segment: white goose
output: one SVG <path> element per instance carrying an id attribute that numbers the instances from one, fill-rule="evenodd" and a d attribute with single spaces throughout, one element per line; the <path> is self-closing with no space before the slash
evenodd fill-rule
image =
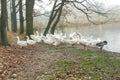
<path id="1" fill-rule="evenodd" d="M 87 47 L 90 46 L 91 42 L 91 38 L 81 36 L 81 40 L 80 38 L 79 43 L 80 44 L 84 46 L 84 50 L 87 50 Z"/>
<path id="2" fill-rule="evenodd" d="M 81 35 L 79 33 L 75 32 L 73 33 L 71 33 L 68 38 L 65 39 L 64 42 L 72 45 L 73 47 L 75 44 L 79 44 L 80 43 Z"/>
<path id="3" fill-rule="evenodd" d="M 22 48 L 22 47 L 27 46 L 27 41 L 21 41 L 19 37 L 20 36 L 16 36 L 17 40 L 17 44 Z"/>
<path id="4" fill-rule="evenodd" d="M 81 36 L 81 33 L 75 32 L 72 33 L 68 36 L 71 38 L 81 38 L 82 34 Z"/>
<path id="5" fill-rule="evenodd" d="M 37 30 L 36 33 L 35 33 L 29 36 L 33 39 L 34 41 L 34 39 L 37 35 Z"/>
<path id="6" fill-rule="evenodd" d="M 61 43 L 64 43 L 65 39 L 67 39 L 67 35 L 65 34 L 61 36 L 60 39 Z"/>
<path id="7" fill-rule="evenodd" d="M 54 40 L 52 36 L 52 34 L 48 34 L 42 38 L 43 42 L 47 44 L 51 44 L 55 41 Z"/>
<path id="8" fill-rule="evenodd" d="M 53 38 L 55 38 L 62 42 L 63 38 L 63 34 L 61 33 L 59 34 L 57 33 L 53 35 L 52 34 Z"/>
<path id="9" fill-rule="evenodd" d="M 52 45 L 56 46 L 56 47 L 60 45 L 61 41 L 57 38 L 56 38 L 53 36 L 51 36 L 53 41 Z"/>
<path id="10" fill-rule="evenodd" d="M 27 42 L 29 45 L 33 45 L 37 42 L 36 41 L 32 40 L 29 39 L 29 36 L 25 36 L 27 37 Z"/>
<path id="11" fill-rule="evenodd" d="M 93 39 L 91 40 L 91 44 L 88 46 L 92 47 L 96 47 L 96 44 L 102 41 L 100 38 L 96 38 L 98 39 Z"/>
<path id="12" fill-rule="evenodd" d="M 64 42 L 69 44 L 73 46 L 77 43 L 77 40 L 72 38 L 66 38 L 68 39 L 64 39 Z"/>
<path id="13" fill-rule="evenodd" d="M 42 41 L 41 36 L 40 36 L 38 31 L 36 31 L 36 34 L 32 35 L 29 36 L 33 39 L 33 40 L 37 42 L 41 42 Z"/>
<path id="14" fill-rule="evenodd" d="M 87 47 L 96 47 L 96 43 L 100 42 L 101 41 L 98 37 L 98 39 L 94 39 L 91 37 L 81 37 L 80 43 L 83 45 L 85 50 L 87 50 Z"/>

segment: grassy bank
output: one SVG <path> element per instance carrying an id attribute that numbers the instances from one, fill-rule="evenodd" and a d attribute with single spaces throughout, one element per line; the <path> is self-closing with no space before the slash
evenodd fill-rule
<path id="1" fill-rule="evenodd" d="M 38 72 L 41 77 L 41 79 L 44 78 L 42 79 L 51 80 L 119 80 L 120 78 L 120 59 L 118 59 L 110 55 L 109 53 L 105 52 L 101 53 L 93 51 L 83 51 L 83 50 L 67 48 L 66 50 L 65 48 L 65 55 L 66 57 L 62 59 L 62 58 L 54 63 L 53 63 L 49 66 L 48 70 L 42 72 Z"/>

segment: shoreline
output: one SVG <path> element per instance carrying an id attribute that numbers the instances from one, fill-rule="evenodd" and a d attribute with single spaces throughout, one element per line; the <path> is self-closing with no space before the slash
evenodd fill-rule
<path id="1" fill-rule="evenodd" d="M 69 27 L 72 25 L 76 25 L 82 27 L 86 27 L 92 25 L 102 25 L 109 24 L 120 23 L 120 21 L 109 21 L 105 23 L 94 24 L 87 21 L 86 22 L 82 22 L 78 23 L 72 22 L 69 23 L 65 22 L 61 25 L 61 22 L 60 24 L 59 22 L 57 27 L 62 27 L 60 26 L 65 27 L 63 26 L 68 27 Z M 40 22 L 39 25 L 37 22 L 35 26 L 34 24 L 35 28 L 45 29 L 46 27 L 46 23 L 48 22 L 42 22 L 44 23 Z M 96 23 L 97 23 L 97 22 L 96 21 Z M 40 27 L 39 28 L 39 26 L 40 26 Z M 70 26 L 69 26 L 69 25 L 70 25 Z"/>
<path id="2" fill-rule="evenodd" d="M 100 53 L 102 54 L 107 53 L 107 54 L 111 56 L 109 57 L 113 57 L 119 59 L 120 59 L 120 52 L 116 52 L 110 51 L 103 49 L 104 50 Z M 99 50 L 99 48 L 93 48 L 95 49 L 90 49 L 90 51 L 98 52 Z"/>

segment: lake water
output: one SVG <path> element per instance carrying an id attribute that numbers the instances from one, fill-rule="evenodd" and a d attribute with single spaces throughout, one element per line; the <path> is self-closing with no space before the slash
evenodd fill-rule
<path id="1" fill-rule="evenodd" d="M 82 27 L 77 26 L 75 27 L 69 26 L 71 27 L 66 27 L 62 28 L 62 31 L 68 34 L 72 32 L 75 32 L 76 31 L 81 33 L 82 35 L 86 36 L 90 37 L 88 36 L 93 36 L 93 38 L 102 38 L 100 39 L 108 41 L 108 45 L 105 46 L 104 49 L 109 51 L 116 52 L 120 52 L 120 46 L 119 48 L 120 44 L 120 23 L 114 23 L 110 24 L 98 25 L 94 25 Z"/>

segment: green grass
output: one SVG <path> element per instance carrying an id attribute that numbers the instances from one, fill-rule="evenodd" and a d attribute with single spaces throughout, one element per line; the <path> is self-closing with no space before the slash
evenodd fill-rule
<path id="1" fill-rule="evenodd" d="M 116 80 L 117 78 L 120 79 L 120 59 L 112 58 L 111 57 L 108 53 L 102 53 L 91 51 L 84 51 L 76 49 L 66 49 L 66 52 L 70 54 L 68 55 L 75 55 L 77 60 L 75 62 L 71 60 L 66 59 L 60 60 L 54 63 L 50 68 L 52 70 L 53 70 L 55 71 L 51 74 L 55 74 L 54 75 L 54 77 L 52 77 L 52 80 L 56 80 L 54 79 L 59 78 L 62 80 L 72 80 L 74 77 L 74 79 L 89 80 Z M 52 76 L 53 76 L 53 75 L 50 75 Z"/>

